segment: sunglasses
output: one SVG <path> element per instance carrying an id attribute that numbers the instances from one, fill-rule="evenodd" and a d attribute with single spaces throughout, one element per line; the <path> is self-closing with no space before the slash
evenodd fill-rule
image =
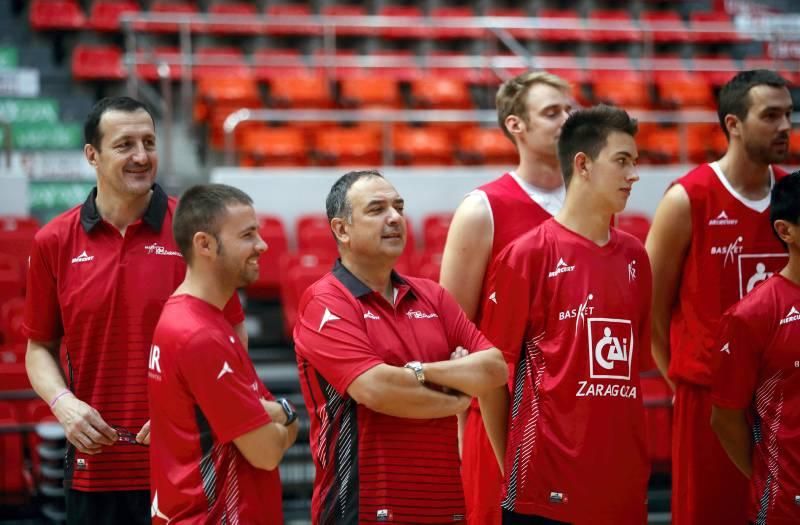
<path id="1" fill-rule="evenodd" d="M 142 443 L 136 442 L 136 434 L 124 428 L 112 425 L 112 428 L 117 432 L 118 436 L 118 442 L 132 445 L 147 446 Z"/>

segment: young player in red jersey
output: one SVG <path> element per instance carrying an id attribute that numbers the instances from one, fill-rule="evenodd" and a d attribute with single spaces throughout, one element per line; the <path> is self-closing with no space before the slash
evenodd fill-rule
<path id="1" fill-rule="evenodd" d="M 460 205 L 454 214 L 443 255 L 440 282 L 460 304 L 469 318 L 480 324 L 480 300 L 488 265 L 511 240 L 531 230 L 560 209 L 564 198 L 564 186 L 558 163 L 557 144 L 560 129 L 572 108 L 572 100 L 569 83 L 549 73 L 539 71 L 525 73 L 503 83 L 497 92 L 496 103 L 500 127 L 517 148 L 520 159 L 517 169 L 471 192 Z M 465 416 L 459 415 L 462 461 L 462 476 L 468 523 L 472 525 L 499 525 L 501 521 L 500 504 L 503 477 L 495 454 L 486 435 L 477 400 L 473 400 Z"/>
<path id="2" fill-rule="evenodd" d="M 569 523 L 577 525 L 644 524 L 647 515 L 646 502 L 649 471 L 639 374 L 642 349 L 649 349 L 651 281 L 648 258 L 639 240 L 609 226 L 613 215 L 623 210 L 637 177 L 636 122 L 620 109 L 601 106 L 573 113 L 564 124 L 559 141 L 559 157 L 567 188 L 565 205 L 555 217 L 513 241 L 492 264 L 484 304 L 483 332 L 500 348 L 515 371 L 509 407 L 508 391 L 482 406 L 487 431 L 496 449 L 504 450 L 503 524 Z"/>
<path id="3" fill-rule="evenodd" d="M 795 172 L 776 183 L 772 191 L 770 218 L 776 234 L 788 248 L 789 262 L 782 270 L 769 278 L 725 313 L 717 346 L 719 365 L 714 374 L 711 423 L 730 459 L 750 481 L 749 509 L 746 516 L 753 524 L 784 525 L 800 523 L 800 172 Z"/>
<path id="4" fill-rule="evenodd" d="M 294 335 L 301 386 L 311 420 L 311 447 L 316 469 L 311 518 L 315 525 L 394 522 L 401 523 L 464 523 L 465 513 L 457 443 L 456 414 L 464 412 L 472 396 L 481 397 L 490 391 L 505 391 L 508 372 L 500 352 L 486 340 L 445 290 L 431 280 L 403 277 L 392 269 L 405 246 L 406 230 L 402 199 L 390 183 L 376 171 L 358 171 L 345 174 L 333 185 L 327 199 L 327 212 L 341 258 L 330 273 L 308 288 L 301 299 Z M 463 358 L 459 346 L 471 352 Z"/>
<path id="5" fill-rule="evenodd" d="M 734 525 L 744 523 L 747 481 L 727 458 L 710 426 L 711 400 L 712 354 L 722 313 L 757 285 L 785 265 L 786 252 L 773 235 L 769 222 L 769 189 L 784 173 L 773 165 L 787 158 L 792 101 L 784 79 L 769 70 L 739 72 L 720 92 L 718 115 L 729 142 L 728 151 L 719 161 L 696 168 L 680 179 L 668 190 L 658 208 L 646 243 L 654 274 L 653 309 L 653 357 L 660 371 L 675 390 L 672 465 L 672 520 L 675 525 Z"/>
<path id="6" fill-rule="evenodd" d="M 158 164 L 155 127 L 151 114 L 142 103 L 126 97 L 100 99 L 86 118 L 84 153 L 97 174 L 97 184 L 84 203 L 56 217 L 36 233 L 29 263 L 24 329 L 29 340 L 25 363 L 32 386 L 39 396 L 50 404 L 52 411 L 63 426 L 69 443 L 65 460 L 66 511 L 68 524 L 150 523 L 148 450 L 140 445 L 149 443 L 147 384 L 148 349 L 161 308 L 183 278 L 186 268 L 172 235 L 172 220 L 177 202 L 155 182 Z M 226 316 L 246 346 L 246 332 L 238 296 L 234 295 L 226 309 Z M 61 347 L 65 350 L 63 364 L 58 357 Z M 132 434 L 135 440 L 123 438 Z"/>
<path id="7" fill-rule="evenodd" d="M 284 453 L 297 437 L 298 424 L 293 409 L 285 400 L 276 401 L 259 379 L 248 355 L 222 314 L 222 307 L 237 288 L 245 286 L 258 278 L 258 258 L 267 248 L 258 231 L 258 223 L 251 199 L 237 188 L 212 184 L 192 187 L 183 194 L 173 222 L 175 240 L 188 265 L 185 279 L 165 305 L 154 334 L 149 363 L 149 383 L 152 441 L 150 450 L 153 523 L 235 523 L 278 525 L 283 523 L 280 476 L 277 467 Z"/>

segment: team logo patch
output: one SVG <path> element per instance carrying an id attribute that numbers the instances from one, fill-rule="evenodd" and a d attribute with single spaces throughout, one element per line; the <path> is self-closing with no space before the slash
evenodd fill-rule
<path id="1" fill-rule="evenodd" d="M 741 254 L 738 258 L 739 288 L 739 298 L 742 298 L 764 281 L 780 270 L 786 263 L 788 259 L 788 254 Z"/>
<path id="2" fill-rule="evenodd" d="M 376 513 L 376 521 L 383 522 L 388 522 L 393 519 L 393 515 L 391 509 L 379 509 Z"/>
<path id="3" fill-rule="evenodd" d="M 730 218 L 723 209 L 715 218 L 709 220 L 708 223 L 709 226 L 727 226 L 736 225 L 739 220 Z"/>
<path id="4" fill-rule="evenodd" d="M 435 313 L 426 313 L 416 310 L 409 310 L 406 314 L 409 319 L 425 319 L 438 318 L 438 315 Z"/>
<path id="5" fill-rule="evenodd" d="M 162 246 L 157 243 L 152 243 L 154 244 L 144 246 L 144 248 L 147 254 L 154 255 L 158 255 L 175 256 L 182 257 L 181 253 L 177 251 L 173 250 L 169 250 L 163 246 Z"/>
<path id="6" fill-rule="evenodd" d="M 87 254 L 86 250 L 85 249 L 82 253 L 72 259 L 71 261 L 73 264 L 87 262 L 91 261 L 95 258 L 94 257 Z"/>
<path id="7" fill-rule="evenodd" d="M 590 378 L 621 379 L 629 380 L 631 376 L 631 366 L 634 349 L 633 331 L 631 321 L 624 319 L 600 318 L 588 318 L 588 342 L 590 373 Z"/>
<path id="8" fill-rule="evenodd" d="M 786 316 L 782 319 L 781 319 L 779 324 L 782 325 L 786 324 L 800 320 L 800 311 L 796 307 L 792 306 Z"/>
<path id="9" fill-rule="evenodd" d="M 548 273 L 548 278 L 553 278 L 560 274 L 574 271 L 576 265 L 569 265 L 565 262 L 563 258 L 560 258 L 554 270 Z"/>

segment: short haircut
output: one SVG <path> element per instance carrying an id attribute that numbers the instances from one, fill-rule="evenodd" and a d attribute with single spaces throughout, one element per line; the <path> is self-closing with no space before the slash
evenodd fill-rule
<path id="1" fill-rule="evenodd" d="M 567 81 L 556 75 L 543 71 L 531 71 L 519 75 L 504 82 L 498 89 L 495 101 L 499 126 L 503 132 L 511 141 L 515 143 L 513 135 L 506 128 L 505 121 L 508 116 L 514 115 L 520 118 L 527 124 L 528 120 L 528 113 L 526 103 L 528 91 L 536 84 L 544 84 L 566 92 L 571 92 L 571 86 Z"/>
<path id="2" fill-rule="evenodd" d="M 222 184 L 207 184 L 193 186 L 185 191 L 179 201 L 173 220 L 173 234 L 177 245 L 187 264 L 191 263 L 192 257 L 192 248 L 194 235 L 199 232 L 205 232 L 217 238 L 220 228 L 221 221 L 227 212 L 227 206 L 240 204 L 252 206 L 253 202 L 250 196 L 237 188 Z"/>
<path id="3" fill-rule="evenodd" d="M 146 105 L 139 101 L 126 96 L 119 97 L 107 97 L 100 100 L 94 105 L 87 116 L 84 125 L 84 138 L 86 144 L 91 144 L 96 150 L 100 151 L 100 145 L 102 141 L 102 135 L 100 131 L 100 122 L 104 113 L 108 111 L 119 111 L 132 113 L 141 110 L 145 111 L 155 123 L 151 112 Z"/>
<path id="4" fill-rule="evenodd" d="M 342 218 L 349 219 L 352 215 L 352 207 L 350 202 L 347 197 L 347 193 L 354 183 L 363 178 L 374 177 L 384 178 L 382 174 L 376 170 L 355 170 L 347 173 L 340 177 L 332 186 L 326 199 L 326 209 L 327 217 L 329 222 L 334 218 Z"/>
<path id="5" fill-rule="evenodd" d="M 605 146 L 609 135 L 613 132 L 619 132 L 635 136 L 638 129 L 637 121 L 629 116 L 627 112 L 619 108 L 605 105 L 600 105 L 585 109 L 578 110 L 572 113 L 565 122 L 562 128 L 558 143 L 558 156 L 565 184 L 569 185 L 573 172 L 573 159 L 577 153 L 584 152 L 590 159 L 595 159 Z"/>
<path id="6" fill-rule="evenodd" d="M 750 90 L 755 86 L 764 85 L 775 87 L 788 87 L 788 81 L 775 72 L 770 70 L 761 69 L 744 71 L 737 74 L 722 87 L 719 94 L 718 109 L 718 118 L 725 136 L 729 139 L 729 133 L 725 124 L 725 115 L 732 114 L 744 122 L 751 106 Z"/>
<path id="7" fill-rule="evenodd" d="M 777 232 L 774 227 L 775 220 L 784 220 L 795 225 L 800 225 L 800 169 L 776 182 L 771 192 L 770 211 L 770 220 L 773 230 L 777 238 Z M 782 244 L 787 245 L 778 237 Z"/>

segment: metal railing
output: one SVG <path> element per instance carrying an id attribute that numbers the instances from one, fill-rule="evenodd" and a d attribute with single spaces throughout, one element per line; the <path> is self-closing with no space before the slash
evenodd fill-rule
<path id="1" fill-rule="evenodd" d="M 4 120 L 0 120 L 0 127 L 2 127 L 4 131 L 3 149 L 5 154 L 5 159 L 6 169 L 10 171 L 12 163 L 12 135 L 13 131 L 10 123 Z"/>

